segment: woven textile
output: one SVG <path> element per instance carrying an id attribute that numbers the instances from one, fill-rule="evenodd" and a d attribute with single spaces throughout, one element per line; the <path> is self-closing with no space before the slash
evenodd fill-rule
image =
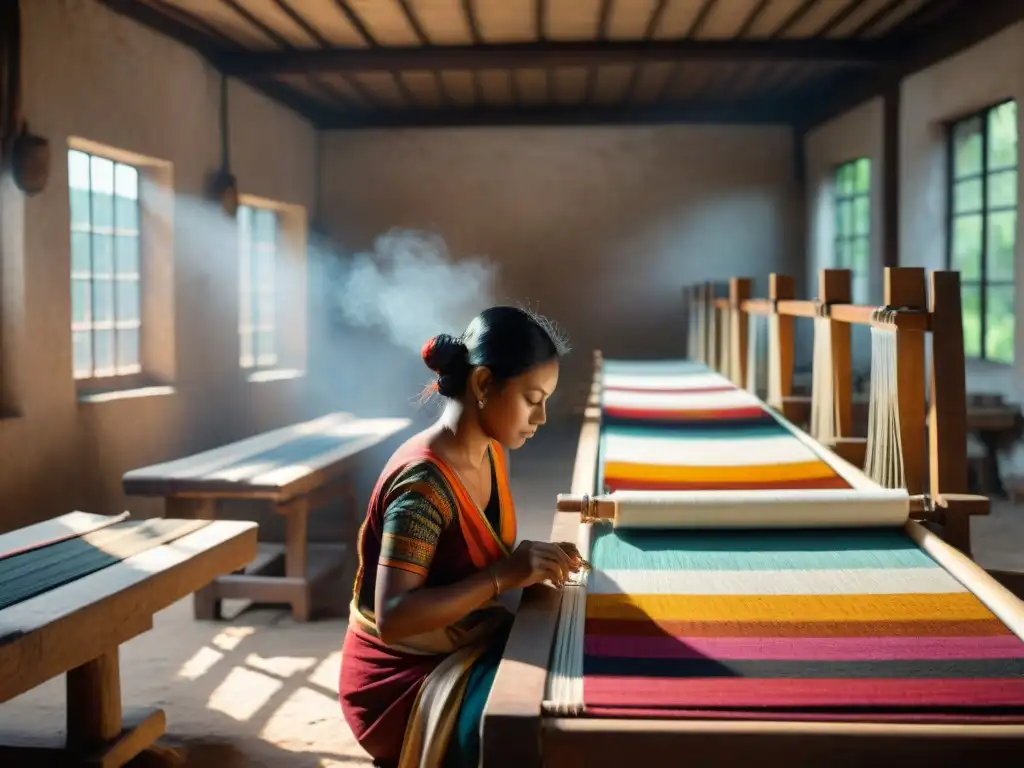
<path id="1" fill-rule="evenodd" d="M 1024 721 L 1024 643 L 978 598 L 920 548 L 904 529 L 752 530 L 628 530 L 595 525 L 591 534 L 583 639 L 583 703 L 590 716 L 969 722 Z M 608 362 L 604 366 L 599 471 L 608 489 L 820 488 L 819 481 L 847 485 L 805 441 L 768 411 L 761 402 L 703 367 Z"/>
<path id="2" fill-rule="evenodd" d="M 864 719 L 868 713 L 898 715 L 1024 716 L 1024 645 L 985 605 L 915 545 L 901 530 L 712 532 L 620 531 L 597 527 L 591 555 L 593 570 L 588 587 L 584 647 L 584 698 L 588 712 L 658 716 L 699 712 L 738 716 L 777 711 L 801 711 Z"/>
<path id="3" fill-rule="evenodd" d="M 701 365 L 682 363 L 637 363 L 609 360 L 603 367 L 601 401 L 601 484 L 605 490 L 756 490 L 849 488 L 849 483 L 783 423 L 757 397 Z"/>

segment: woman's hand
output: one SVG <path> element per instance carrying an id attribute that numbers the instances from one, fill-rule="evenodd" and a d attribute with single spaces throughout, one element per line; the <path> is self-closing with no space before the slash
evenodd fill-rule
<path id="1" fill-rule="evenodd" d="M 496 566 L 497 575 L 503 589 L 511 589 L 530 586 L 545 581 L 550 581 L 559 588 L 567 581 L 570 573 L 578 572 L 580 559 L 577 552 L 575 556 L 568 554 L 562 545 L 543 542 L 522 541 L 516 548 L 511 555 Z"/>

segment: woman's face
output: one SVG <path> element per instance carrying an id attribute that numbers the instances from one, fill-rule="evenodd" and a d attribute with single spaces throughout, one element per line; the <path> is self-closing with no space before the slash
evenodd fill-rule
<path id="1" fill-rule="evenodd" d="M 559 372 L 559 362 L 556 358 L 508 381 L 500 388 L 488 387 L 485 406 L 481 413 L 481 423 L 488 436 L 510 449 L 518 449 L 546 422 L 547 402 L 557 387 Z"/>

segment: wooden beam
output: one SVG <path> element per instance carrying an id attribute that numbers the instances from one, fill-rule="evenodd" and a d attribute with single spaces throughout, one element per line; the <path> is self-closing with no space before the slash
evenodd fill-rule
<path id="1" fill-rule="evenodd" d="M 670 105 L 632 105 L 610 106 L 603 105 L 473 108 L 353 111 L 336 110 L 317 121 L 317 127 L 324 130 L 348 130 L 399 127 L 437 128 L 479 126 L 631 125 L 671 124 L 676 123 L 785 125 L 791 123 L 796 113 L 785 103 L 746 105 L 727 105 L 719 102 Z"/>
<path id="2" fill-rule="evenodd" d="M 912 33 L 898 34 L 888 39 L 893 48 L 902 51 L 898 57 L 875 69 L 844 74 L 827 82 L 807 95 L 805 115 L 801 122 L 804 131 L 814 128 L 873 98 L 880 97 L 907 77 L 955 55 L 1012 25 L 1024 20 L 1024 2 L 1007 2 L 1003 0 L 972 0 L 960 4 L 956 9 L 930 23 L 919 26 Z"/>
<path id="3" fill-rule="evenodd" d="M 900 138 L 901 87 L 897 81 L 888 85 L 883 94 L 883 145 L 882 176 L 882 250 L 884 267 L 899 267 L 900 169 Z"/>
<path id="4" fill-rule="evenodd" d="M 873 69 L 893 59 L 897 51 L 884 40 L 857 41 L 841 40 L 756 40 L 649 40 L 631 41 L 609 40 L 541 42 L 483 45 L 311 49 L 282 51 L 226 51 L 218 57 L 217 64 L 226 73 L 238 76 L 270 75 L 321 72 L 393 71 L 455 69 L 499 69 L 595 66 L 673 61 L 711 61 L 816 62 Z"/>

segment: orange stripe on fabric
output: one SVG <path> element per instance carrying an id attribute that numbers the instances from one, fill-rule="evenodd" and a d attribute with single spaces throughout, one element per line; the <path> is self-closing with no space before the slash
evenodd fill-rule
<path id="1" fill-rule="evenodd" d="M 624 462 L 608 462 L 605 466 L 605 476 L 617 478 L 656 481 L 702 482 L 729 482 L 746 483 L 795 480 L 833 477 L 836 473 L 830 466 L 822 461 L 811 461 L 782 464 L 744 465 L 732 466 L 687 466 L 644 464 Z"/>
<path id="2" fill-rule="evenodd" d="M 877 622 L 919 620 L 943 621 L 985 620 L 994 618 L 992 612 L 972 593 L 934 594 L 844 595 L 652 595 L 644 594 L 622 595 L 587 595 L 586 618 L 603 619 L 718 621 L 723 622 L 813 622 L 836 621 Z"/>

